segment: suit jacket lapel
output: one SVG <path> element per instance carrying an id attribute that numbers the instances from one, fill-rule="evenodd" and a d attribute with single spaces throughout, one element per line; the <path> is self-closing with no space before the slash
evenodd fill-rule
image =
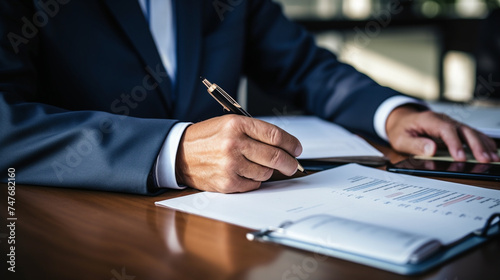
<path id="1" fill-rule="evenodd" d="M 150 73 L 153 78 L 155 79 L 159 86 L 158 88 L 161 93 L 162 99 L 167 110 L 171 116 L 172 108 L 171 92 L 172 88 L 171 82 L 162 63 L 148 25 L 137 0 L 105 0 L 106 3 L 111 12 L 145 63 L 145 70 L 149 72 L 153 71 L 154 73 Z"/>
<path id="2" fill-rule="evenodd" d="M 191 0 L 183 0 L 175 1 L 175 12 L 177 20 L 177 54 L 176 103 L 175 111 L 177 116 L 185 116 L 192 106 L 191 105 L 195 101 L 195 89 L 202 83 L 199 79 L 200 74 L 199 69 L 201 60 L 202 40 L 202 29 L 201 29 L 203 1 Z"/>

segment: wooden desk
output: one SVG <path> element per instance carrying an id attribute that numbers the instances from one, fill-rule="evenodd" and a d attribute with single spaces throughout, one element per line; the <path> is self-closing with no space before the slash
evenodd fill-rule
<path id="1" fill-rule="evenodd" d="M 337 259 L 274 244 L 250 242 L 245 239 L 246 229 L 228 224 L 155 206 L 155 201 L 193 193 L 195 190 L 171 191 L 156 197 L 152 197 L 91 191 L 29 186 L 17 186 L 16 198 L 16 273 L 7 272 L 5 259 L 7 250 L 6 228 L 2 225 L 1 236 L 2 274 L 9 273 L 1 279 L 127 279 L 255 279 L 259 280 L 276 279 L 427 279 L 453 280 L 476 279 L 499 279 L 500 265 L 500 241 L 497 239 L 467 253 L 447 264 L 422 275 L 406 277 Z M 3 184 L 0 205 L 1 220 L 7 224 L 7 203 L 5 186 Z M 499 183 L 464 180 L 452 180 L 458 182 L 500 189 Z M 393 162 L 404 158 L 387 148 L 380 148 Z"/>

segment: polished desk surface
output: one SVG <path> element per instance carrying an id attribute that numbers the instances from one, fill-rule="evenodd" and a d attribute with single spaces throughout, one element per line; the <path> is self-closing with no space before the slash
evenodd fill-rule
<path id="1" fill-rule="evenodd" d="M 334 258 L 274 244 L 246 241 L 245 234 L 250 230 L 222 222 L 155 206 L 154 201 L 195 193 L 192 189 L 179 191 L 173 190 L 155 197 L 70 189 L 18 185 L 16 191 L 16 273 L 7 273 L 8 279 L 126 279 L 130 280 L 155 279 L 341 279 L 427 279 L 453 280 L 476 279 L 500 279 L 500 240 L 496 239 L 468 252 L 448 263 L 423 274 L 415 276 L 403 276 Z M 452 180 L 457 182 L 500 189 L 498 182 L 463 180 Z M 3 222 L 7 220 L 6 191 L 2 191 L 0 213 Z M 394 162 L 404 158 L 400 155 L 387 148 L 378 147 Z M 5 227 L 1 232 L 1 256 L 6 257 Z M 2 261 L 2 275 L 6 272 L 5 261 Z"/>

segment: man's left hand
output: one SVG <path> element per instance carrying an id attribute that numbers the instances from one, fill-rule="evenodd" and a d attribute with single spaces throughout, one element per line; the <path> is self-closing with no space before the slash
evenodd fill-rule
<path id="1" fill-rule="evenodd" d="M 413 107 L 405 105 L 394 109 L 389 116 L 386 123 L 386 129 L 389 141 L 393 148 L 401 152 L 418 155 L 433 156 L 437 150 L 438 144 L 443 144 L 447 147 L 450 154 L 455 161 L 465 161 L 466 158 L 463 146 L 465 144 L 468 146 L 477 160 L 484 163 L 500 161 L 497 151 L 497 147 L 494 140 L 480 132 L 445 115 L 436 113 L 429 110 L 424 111 L 420 111 Z"/>

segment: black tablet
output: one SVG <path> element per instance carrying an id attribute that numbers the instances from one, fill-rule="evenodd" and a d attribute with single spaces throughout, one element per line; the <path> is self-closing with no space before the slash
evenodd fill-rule
<path id="1" fill-rule="evenodd" d="M 469 162 L 463 162 L 445 161 L 409 158 L 409 159 L 393 164 L 387 165 L 387 170 L 393 172 L 415 175 L 419 175 L 454 178 L 461 178 L 481 180 L 485 180 L 500 181 L 500 164 L 473 163 Z"/>

